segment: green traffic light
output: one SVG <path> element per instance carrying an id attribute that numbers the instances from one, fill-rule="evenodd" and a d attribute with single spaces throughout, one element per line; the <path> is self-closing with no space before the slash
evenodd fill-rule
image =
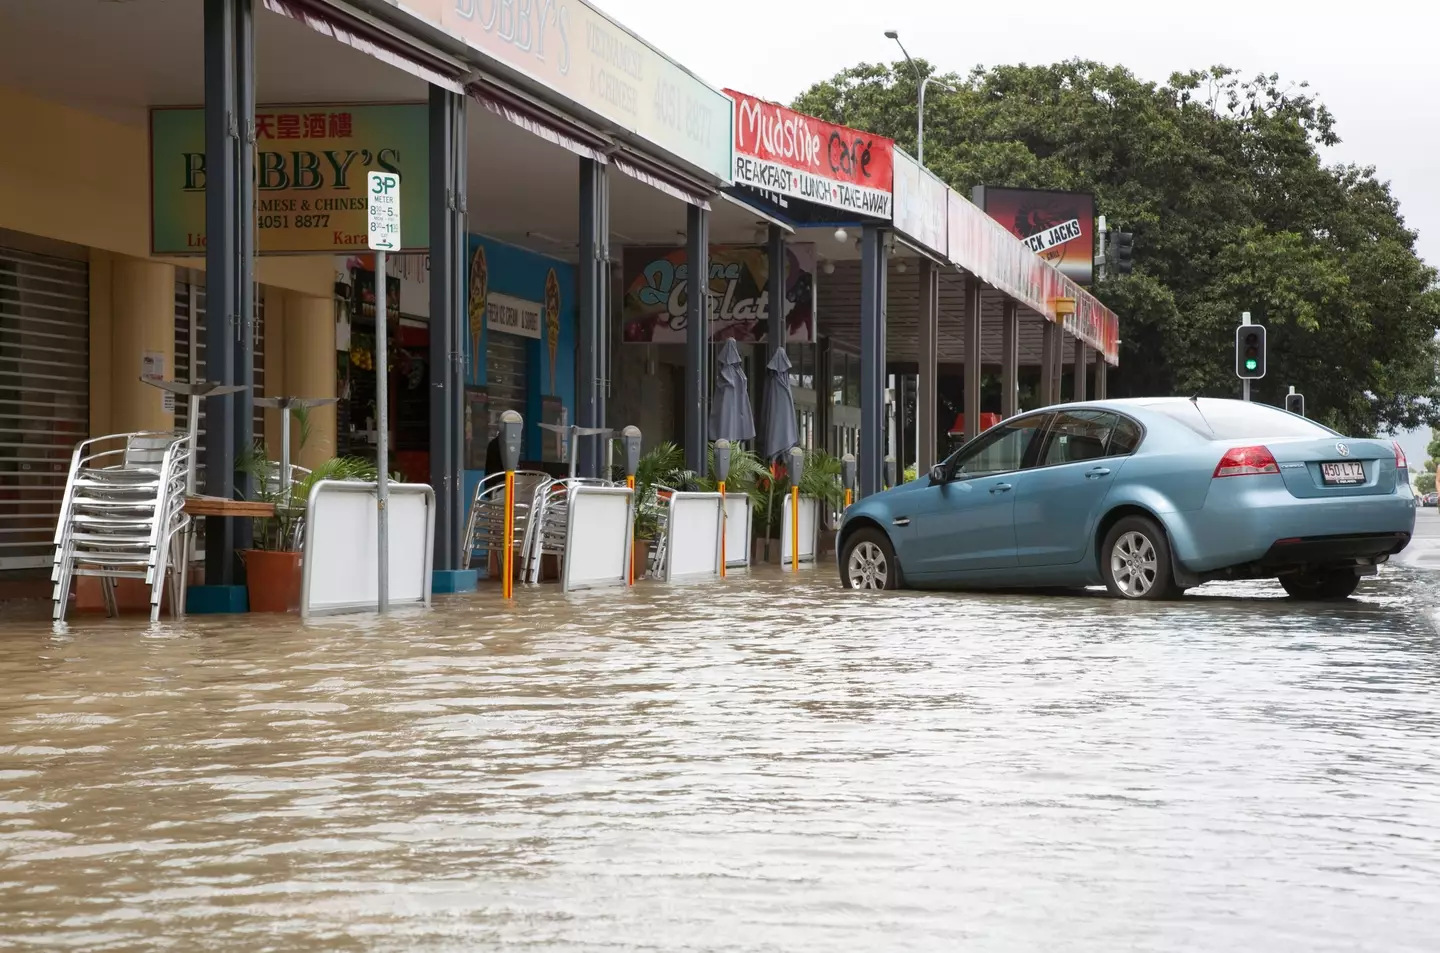
<path id="1" fill-rule="evenodd" d="M 1253 359 L 1245 360 L 1245 366 L 1247 370 L 1255 371 L 1258 367 L 1258 361 Z"/>

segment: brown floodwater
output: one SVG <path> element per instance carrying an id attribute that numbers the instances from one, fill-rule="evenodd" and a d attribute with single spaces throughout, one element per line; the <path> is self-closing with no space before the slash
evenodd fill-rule
<path id="1" fill-rule="evenodd" d="M 1431 577 L 1395 568 L 1338 607 L 1295 607 L 1272 585 L 1208 588 L 1176 605 L 1128 606 L 1100 597 L 844 593 L 829 569 L 789 577 L 772 571 L 708 586 L 642 585 L 632 592 L 519 591 L 511 608 L 488 596 L 450 598 L 431 610 L 301 623 L 296 619 L 195 617 L 181 624 L 77 618 L 63 632 L 13 614 L 0 621 L 0 949 L 147 950 L 1000 950 L 1435 950 L 1440 936 L 1440 642 L 1432 625 Z"/>

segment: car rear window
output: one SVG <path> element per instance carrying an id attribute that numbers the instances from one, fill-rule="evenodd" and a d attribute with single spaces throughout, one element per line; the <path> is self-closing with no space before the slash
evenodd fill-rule
<path id="1" fill-rule="evenodd" d="M 1147 409 L 1163 414 L 1185 425 L 1204 438 L 1215 440 L 1230 440 L 1274 438 L 1322 438 L 1334 436 L 1335 432 L 1314 422 L 1263 404 L 1201 399 L 1194 401 L 1189 400 L 1151 404 Z"/>

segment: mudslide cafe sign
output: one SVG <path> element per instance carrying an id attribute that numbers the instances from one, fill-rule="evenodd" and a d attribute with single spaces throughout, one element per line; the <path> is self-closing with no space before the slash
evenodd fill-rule
<path id="1" fill-rule="evenodd" d="M 681 343 L 686 340 L 689 279 L 685 248 L 634 247 L 625 249 L 623 261 L 624 288 L 622 318 L 626 343 Z M 732 245 L 710 247 L 710 309 L 711 339 L 719 342 L 731 337 L 741 344 L 764 341 L 767 336 L 769 312 L 768 280 L 769 262 L 766 246 Z M 814 343 L 816 339 L 815 314 L 816 245 L 810 243 L 788 243 L 784 309 L 788 343 Z"/>
<path id="2" fill-rule="evenodd" d="M 894 160 L 894 141 L 823 121 L 727 88 L 726 93 L 735 103 L 734 179 L 737 184 L 854 213 L 887 220 L 892 217 Z"/>
<path id="3" fill-rule="evenodd" d="M 583 0 L 385 0 L 398 9 L 438 29 L 559 95 L 721 180 L 729 182 L 731 151 L 731 101 Z"/>
<path id="4" fill-rule="evenodd" d="M 255 163 L 257 247 L 258 254 L 351 253 L 367 249 L 367 172 L 396 172 L 401 179 L 402 247 L 408 252 L 428 249 L 428 122 L 425 104 L 257 106 Z M 207 179 L 203 108 L 156 108 L 150 113 L 152 254 L 169 256 L 202 255 L 206 249 L 205 194 Z"/>

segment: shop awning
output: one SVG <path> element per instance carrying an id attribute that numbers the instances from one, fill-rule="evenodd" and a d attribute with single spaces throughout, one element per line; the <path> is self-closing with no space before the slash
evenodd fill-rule
<path id="1" fill-rule="evenodd" d="M 357 11 L 345 11 L 323 0 L 261 0 L 265 9 L 305 24 L 313 30 L 432 84 L 459 93 L 464 91 L 461 80 L 469 71 L 463 64 L 435 51 L 426 51 L 394 30 Z"/>
<path id="2" fill-rule="evenodd" d="M 676 175 L 651 162 L 637 153 L 622 147 L 610 155 L 611 164 L 618 170 L 676 199 L 709 211 L 711 207 L 708 199 L 712 193 L 702 185 Z"/>
<path id="3" fill-rule="evenodd" d="M 610 140 L 551 112 L 541 105 L 495 81 L 484 79 L 471 82 L 466 89 L 472 97 L 492 112 L 526 131 L 582 157 L 601 162 L 607 162 L 607 154 L 613 146 Z"/>

